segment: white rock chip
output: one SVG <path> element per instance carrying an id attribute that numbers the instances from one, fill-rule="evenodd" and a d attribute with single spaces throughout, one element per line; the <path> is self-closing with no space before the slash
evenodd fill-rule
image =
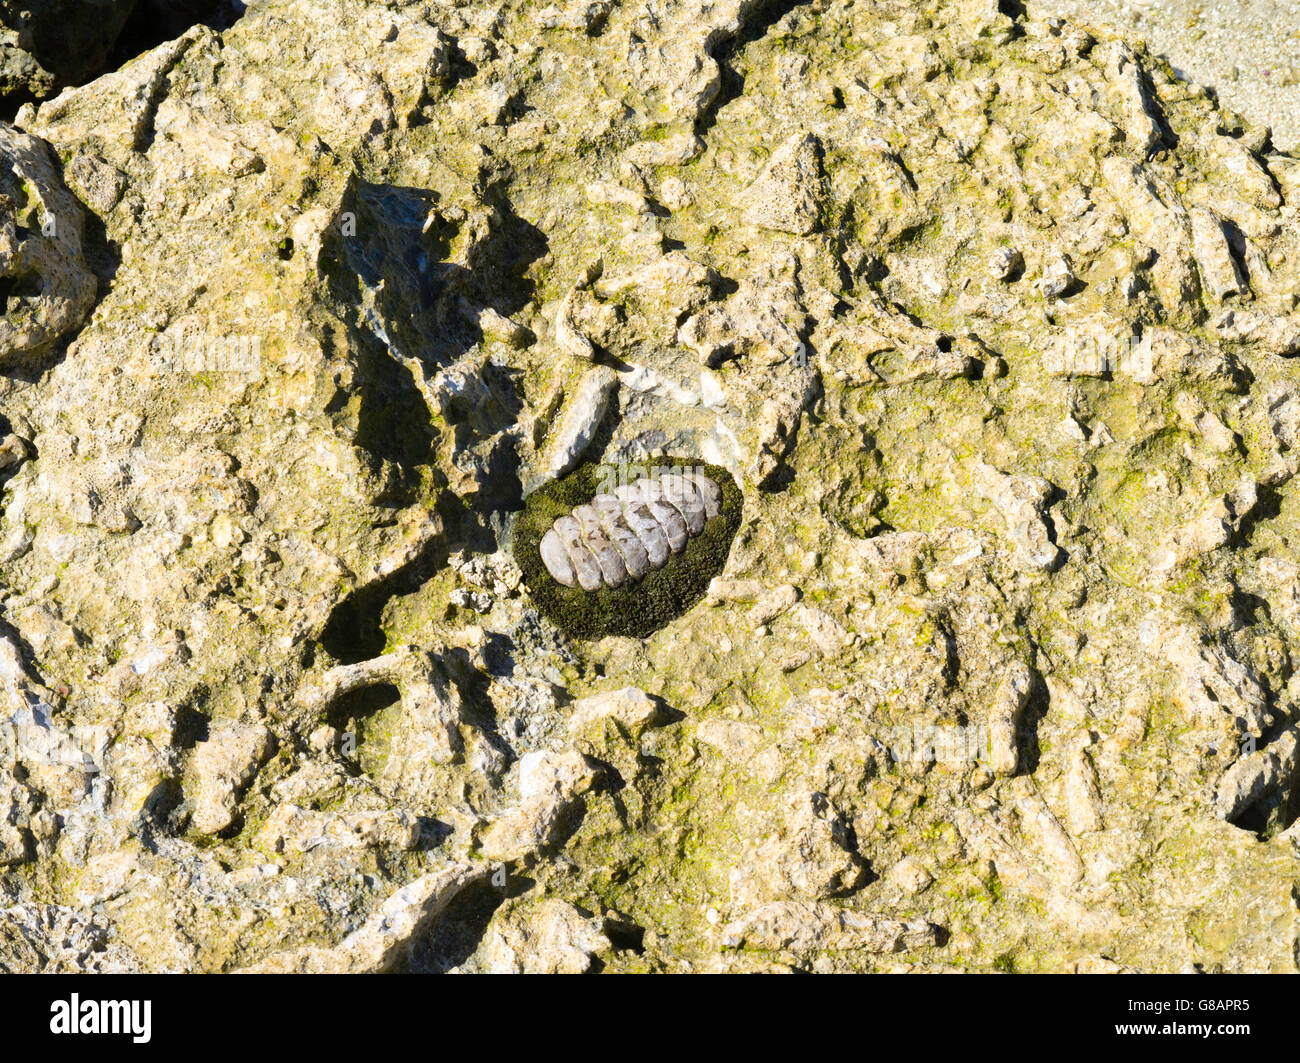
<path id="1" fill-rule="evenodd" d="M 547 479 L 560 476 L 572 469 L 586 450 L 608 411 L 610 400 L 617 388 L 618 378 L 614 371 L 603 365 L 588 370 L 581 378 L 553 434 L 542 476 Z"/>
<path id="2" fill-rule="evenodd" d="M 571 707 L 568 725 L 570 733 L 576 734 L 602 720 L 610 720 L 630 733 L 635 735 L 656 724 L 662 714 L 658 703 L 637 687 L 627 687 L 622 689 L 588 696 L 577 701 Z"/>

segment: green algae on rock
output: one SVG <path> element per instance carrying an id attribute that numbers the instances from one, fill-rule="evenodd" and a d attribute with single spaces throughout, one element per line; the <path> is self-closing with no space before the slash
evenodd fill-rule
<path id="1" fill-rule="evenodd" d="M 529 496 L 515 527 L 514 553 L 531 594 L 541 611 L 573 638 L 589 639 L 612 635 L 646 637 L 687 611 L 702 598 L 712 578 L 721 572 L 739 526 L 744 501 L 739 487 L 726 469 L 682 458 L 659 459 L 630 467 L 634 480 L 664 469 L 691 469 L 709 477 L 723 492 L 721 512 L 707 522 L 700 534 L 689 539 L 681 552 L 671 555 L 661 568 L 651 570 L 641 579 L 616 588 L 604 586 L 593 592 L 560 584 L 547 570 L 538 548 L 542 537 L 555 521 L 597 494 L 612 467 L 588 462 L 569 475 L 547 483 Z"/>

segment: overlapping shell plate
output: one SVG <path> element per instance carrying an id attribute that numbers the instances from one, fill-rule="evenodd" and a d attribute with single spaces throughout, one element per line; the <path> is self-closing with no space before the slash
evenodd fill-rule
<path id="1" fill-rule="evenodd" d="M 683 550 L 690 539 L 700 534 L 708 521 L 721 513 L 723 492 L 711 478 L 693 470 L 675 470 L 660 476 L 644 478 L 595 495 L 589 503 L 575 507 L 570 513 L 555 520 L 540 540 L 539 553 L 548 573 L 560 584 L 590 592 L 604 587 L 617 588 L 663 566 L 671 556 Z"/>

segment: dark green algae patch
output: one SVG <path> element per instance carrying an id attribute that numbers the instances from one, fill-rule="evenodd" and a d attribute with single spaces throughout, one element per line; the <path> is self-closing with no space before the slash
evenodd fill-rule
<path id="1" fill-rule="evenodd" d="M 723 570 L 743 513 L 743 494 L 731 474 L 721 467 L 686 458 L 662 458 L 622 467 L 587 463 L 567 475 L 543 485 L 529 496 L 515 526 L 513 551 L 533 599 L 540 611 L 573 639 L 596 639 L 609 635 L 645 638 L 689 610 L 703 597 L 711 580 Z M 540 557 L 539 541 L 557 518 L 590 501 L 604 486 L 601 472 L 619 468 L 629 471 L 628 481 L 640 478 L 640 470 L 683 468 L 699 470 L 712 479 L 722 491 L 721 513 L 708 521 L 700 534 L 689 540 L 681 552 L 670 557 L 663 567 L 617 589 L 603 587 L 593 593 L 561 585 L 548 573 Z"/>

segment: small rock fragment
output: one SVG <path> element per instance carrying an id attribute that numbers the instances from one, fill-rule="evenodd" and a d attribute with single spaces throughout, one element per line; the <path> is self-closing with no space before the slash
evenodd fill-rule
<path id="1" fill-rule="evenodd" d="M 192 767 L 196 789 L 192 826 L 201 834 L 215 834 L 225 829 L 234 821 L 238 800 L 258 769 L 274 750 L 275 740 L 269 729 L 260 724 L 233 724 L 220 729 L 195 749 Z"/>
<path id="2" fill-rule="evenodd" d="M 764 172 L 743 196 L 748 221 L 760 227 L 806 236 L 816 230 L 819 221 L 825 180 L 821 164 L 821 144 L 812 133 L 795 134 L 774 152 Z"/>

